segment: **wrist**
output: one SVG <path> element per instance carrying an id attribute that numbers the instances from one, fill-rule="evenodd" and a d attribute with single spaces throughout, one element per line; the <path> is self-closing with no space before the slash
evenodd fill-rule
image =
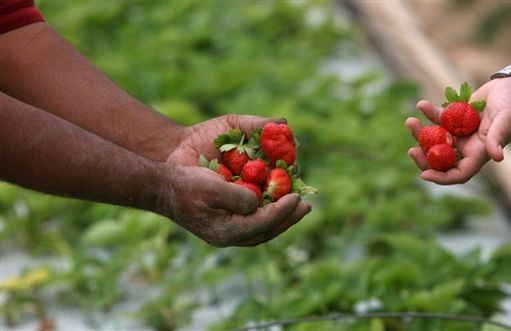
<path id="1" fill-rule="evenodd" d="M 151 172 L 150 178 L 148 181 L 147 191 L 143 194 L 144 200 L 142 201 L 145 206 L 140 209 L 146 209 L 171 219 L 173 218 L 175 210 L 176 192 L 175 193 L 176 186 L 174 185 L 176 173 L 177 170 L 175 165 L 164 162 L 154 161 Z"/>
<path id="2" fill-rule="evenodd" d="M 132 202 L 134 208 L 150 211 L 167 216 L 168 214 L 164 213 L 161 207 L 161 199 L 167 194 L 166 189 L 169 185 L 168 176 L 168 171 L 166 165 L 162 162 L 155 161 L 146 159 L 144 165 L 138 168 L 142 171 L 137 175 L 131 176 L 132 183 L 131 183 L 135 193 L 131 195 L 137 198 Z"/>
<path id="3" fill-rule="evenodd" d="M 142 146 L 143 151 L 142 154 L 147 157 L 153 160 L 164 162 L 168 157 L 179 145 L 181 141 L 183 131 L 185 127 L 169 121 L 157 129 L 153 130 L 152 134 L 139 142 L 139 146 Z"/>

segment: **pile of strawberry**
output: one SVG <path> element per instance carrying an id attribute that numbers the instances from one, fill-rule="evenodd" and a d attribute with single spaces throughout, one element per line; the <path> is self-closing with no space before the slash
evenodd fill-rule
<path id="1" fill-rule="evenodd" d="M 418 141 L 421 147 L 426 154 L 428 163 L 432 169 L 440 171 L 446 171 L 456 166 L 458 158 L 458 153 L 455 148 L 456 142 L 456 137 L 465 137 L 471 135 L 478 129 L 480 122 L 480 116 L 478 112 L 483 110 L 485 106 L 485 101 L 480 100 L 469 103 L 472 92 L 471 88 L 466 82 L 461 85 L 459 94 L 451 87 L 445 88 L 445 94 L 447 102 L 443 104 L 444 110 L 441 115 L 440 126 L 430 126 L 426 127 L 420 132 Z"/>
<path id="2" fill-rule="evenodd" d="M 269 123 L 263 127 L 253 132 L 250 139 L 245 143 L 246 137 L 239 129 L 233 129 L 218 136 L 214 141 L 214 145 L 221 153 L 221 163 L 216 159 L 210 161 L 201 155 L 199 159 L 199 166 L 207 167 L 221 174 L 228 181 L 242 186 L 254 192 L 257 196 L 261 206 L 278 200 L 285 195 L 291 193 L 298 193 L 302 195 L 318 193 L 316 189 L 305 185 L 297 174 L 296 157 L 296 148 L 297 144 L 291 129 L 285 124 Z"/>

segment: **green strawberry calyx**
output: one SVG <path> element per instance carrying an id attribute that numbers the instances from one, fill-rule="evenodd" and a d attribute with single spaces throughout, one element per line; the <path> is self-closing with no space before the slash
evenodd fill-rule
<path id="1" fill-rule="evenodd" d="M 291 176 L 292 180 L 291 192 L 300 194 L 301 196 L 314 194 L 318 194 L 318 192 L 319 192 L 317 188 L 311 186 L 307 186 L 303 180 L 299 177 L 296 175 Z"/>
<path id="2" fill-rule="evenodd" d="M 256 156 L 256 151 L 259 147 L 255 140 L 250 139 L 246 144 L 245 141 L 246 137 L 239 128 L 235 128 L 237 129 L 232 129 L 220 135 L 214 140 L 214 144 L 217 149 L 221 152 L 227 152 L 236 148 L 239 153 L 246 153 L 250 159 L 254 159 Z"/>
<path id="3" fill-rule="evenodd" d="M 296 164 L 289 166 L 287 166 L 286 162 L 282 160 L 278 160 L 275 164 L 276 168 L 281 168 L 287 171 L 287 172 L 291 178 L 292 184 L 291 188 L 291 192 L 300 194 L 301 196 L 313 194 L 318 194 L 318 189 L 311 186 L 307 186 L 303 180 L 298 176 L 298 169 Z"/>
<path id="4" fill-rule="evenodd" d="M 207 168 L 216 172 L 217 172 L 220 164 L 218 160 L 216 158 L 210 161 L 203 155 L 202 154 L 199 156 L 198 165 L 198 166 Z"/>
<path id="5" fill-rule="evenodd" d="M 458 102 L 463 102 L 468 103 L 477 111 L 482 111 L 485 107 L 487 103 L 483 100 L 477 100 L 470 103 L 470 99 L 472 94 L 472 87 L 465 81 L 460 87 L 460 91 L 459 93 L 453 88 L 449 86 L 445 88 L 445 96 L 448 102 L 443 103 L 442 106 L 445 107 L 451 103 Z"/>

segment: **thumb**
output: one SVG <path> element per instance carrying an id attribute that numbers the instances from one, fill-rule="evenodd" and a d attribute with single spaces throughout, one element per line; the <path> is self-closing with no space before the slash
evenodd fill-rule
<path id="1" fill-rule="evenodd" d="M 507 111 L 501 111 L 495 118 L 490 125 L 486 139 L 486 149 L 488 154 L 493 160 L 498 161 L 502 161 L 504 157 L 503 151 L 503 147 L 511 140 L 511 112 Z"/>
<path id="2" fill-rule="evenodd" d="M 272 122 L 282 124 L 287 124 L 287 120 L 283 118 L 268 118 L 256 116 L 248 115 L 230 115 L 228 118 L 228 122 L 231 127 L 240 129 L 249 137 L 256 129 L 264 127 L 267 124 Z"/>

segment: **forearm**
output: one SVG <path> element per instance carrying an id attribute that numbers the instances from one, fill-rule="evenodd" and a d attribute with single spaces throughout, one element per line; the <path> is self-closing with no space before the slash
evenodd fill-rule
<path id="1" fill-rule="evenodd" d="M 178 143 L 180 127 L 132 97 L 118 87 L 66 41 L 59 36 L 45 23 L 37 23 L 0 35 L 0 90 L 20 100 L 58 116 L 131 151 L 155 160 L 165 160 Z"/>
<path id="2" fill-rule="evenodd" d="M 160 182 L 161 164 L 135 154 L 97 136 L 71 123 L 0 93 L 0 179 L 28 188 L 52 194 L 151 210 L 158 195 L 158 186 Z"/>

